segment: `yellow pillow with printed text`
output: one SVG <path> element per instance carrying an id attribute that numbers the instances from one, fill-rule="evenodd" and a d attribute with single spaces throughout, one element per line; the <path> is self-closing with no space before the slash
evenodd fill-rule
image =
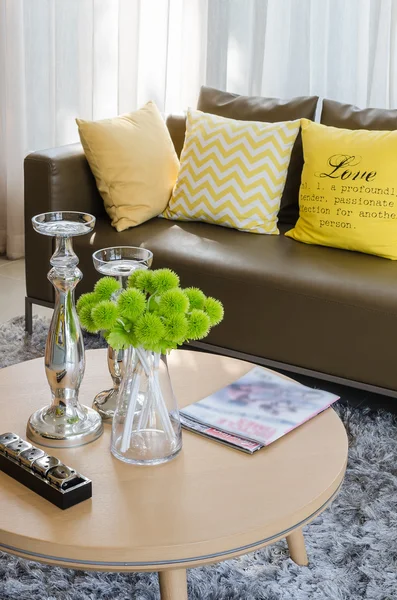
<path id="1" fill-rule="evenodd" d="M 302 118 L 302 136 L 304 159 L 299 201 L 299 218 L 294 228 L 284 235 L 301 242 L 357 251 L 397 260 L 397 131 L 347 130 L 321 125 Z"/>

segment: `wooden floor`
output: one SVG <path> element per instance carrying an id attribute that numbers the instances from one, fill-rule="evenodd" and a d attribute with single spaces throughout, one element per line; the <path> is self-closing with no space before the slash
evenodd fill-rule
<path id="1" fill-rule="evenodd" d="M 24 315 L 25 305 L 25 261 L 22 259 L 14 261 L 8 260 L 0 256 L 0 324 L 5 322 L 14 317 Z M 33 306 L 33 314 L 46 315 L 50 316 L 53 312 L 45 307 Z"/>

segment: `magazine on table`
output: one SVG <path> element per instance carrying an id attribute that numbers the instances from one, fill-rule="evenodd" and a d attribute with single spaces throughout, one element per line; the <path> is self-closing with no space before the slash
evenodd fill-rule
<path id="1" fill-rule="evenodd" d="M 254 367 L 238 380 L 205 398 L 181 410 L 181 421 L 183 427 L 195 432 L 251 454 L 263 447 L 268 445 L 331 406 L 339 397 L 331 393 L 317 389 L 313 389 L 261 367 Z"/>

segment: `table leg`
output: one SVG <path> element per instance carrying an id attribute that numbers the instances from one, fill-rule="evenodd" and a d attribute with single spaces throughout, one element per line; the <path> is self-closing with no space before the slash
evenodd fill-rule
<path id="1" fill-rule="evenodd" d="M 177 569 L 173 570 L 159 571 L 159 579 L 161 600 L 187 600 L 187 588 L 186 569 Z"/>
<path id="2" fill-rule="evenodd" d="M 297 529 L 286 537 L 290 554 L 291 559 L 297 564 L 301 566 L 308 566 L 308 559 L 306 551 L 304 538 L 303 534 L 302 529 Z"/>

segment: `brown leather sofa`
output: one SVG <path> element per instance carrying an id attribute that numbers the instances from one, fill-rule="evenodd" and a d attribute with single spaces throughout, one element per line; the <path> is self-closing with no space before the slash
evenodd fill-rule
<path id="1" fill-rule="evenodd" d="M 31 153 L 25 160 L 26 281 L 27 288 L 26 311 L 27 330 L 31 330 L 31 303 L 53 306 L 53 288 L 47 280 L 52 240 L 37 234 L 31 228 L 31 219 L 35 214 L 52 210 L 73 210 L 90 212 L 98 218 L 93 235 L 76 238 L 74 244 L 84 276 L 77 289 L 77 295 L 90 290 L 98 277 L 92 266 L 92 253 L 97 249 L 114 245 L 143 245 L 154 251 L 154 268 L 171 267 L 180 274 L 183 286 L 198 285 L 208 294 L 221 299 L 225 306 L 225 319 L 204 342 L 195 346 L 295 372 L 319 376 L 325 379 L 397 396 L 397 372 L 394 348 L 397 335 L 397 262 L 362 254 L 335 249 L 301 244 L 285 237 L 252 234 L 203 223 L 185 223 L 156 218 L 138 227 L 119 233 L 112 228 L 80 144 Z M 317 103 L 317 97 L 299 98 L 288 101 L 238 96 L 203 87 L 197 107 L 205 111 L 246 120 L 278 121 L 304 117 L 314 119 Z M 344 128 L 397 129 L 397 111 L 363 110 L 326 100 L 323 104 L 321 121 L 326 124 Z M 283 198 L 279 225 L 281 233 L 289 229 L 297 219 L 299 182 L 303 161 L 301 143 L 299 137 L 294 148 Z M 183 145 L 185 122 L 183 117 L 169 117 L 167 123 L 178 155 Z"/>

